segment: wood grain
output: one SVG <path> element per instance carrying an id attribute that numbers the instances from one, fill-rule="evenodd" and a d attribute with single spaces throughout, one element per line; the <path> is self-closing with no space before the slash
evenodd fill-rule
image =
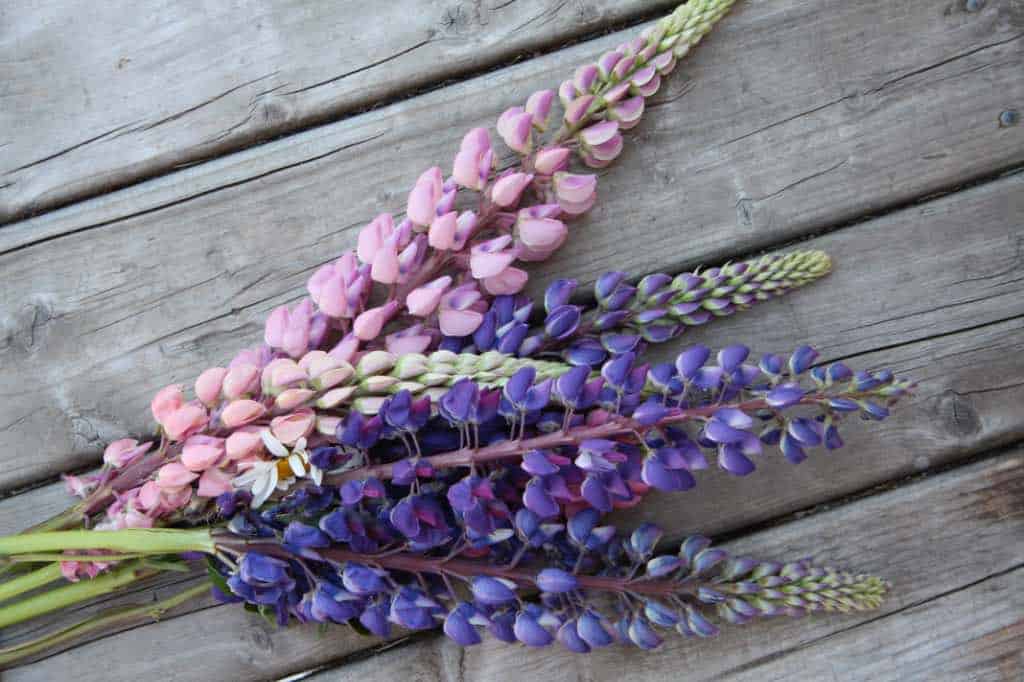
<path id="1" fill-rule="evenodd" d="M 668 633 L 663 647 L 653 652 L 615 646 L 586 655 L 572 654 L 556 646 L 539 649 L 509 646 L 487 639 L 481 645 L 463 650 L 441 637 L 400 648 L 312 676 L 318 682 L 445 679 L 460 682 L 506 679 L 541 679 L 551 682 L 583 680 L 637 682 L 681 675 L 688 680 L 790 680 L 794 679 L 879 680 L 1017 680 L 1022 669 L 1020 647 L 1024 533 L 1024 451 L 1016 451 L 725 544 L 733 553 L 772 558 L 812 556 L 852 570 L 883 575 L 893 582 L 893 595 L 878 612 L 776 621 L 726 629 L 716 640 L 693 641 Z"/>
<path id="2" fill-rule="evenodd" d="M 624 37 L 613 35 L 353 119 L 296 135 L 1 230 L 8 252 L 0 257 L 0 357 L 4 400 L 0 407 L 0 488 L 8 488 L 94 461 L 104 440 L 148 429 L 147 398 L 166 382 L 185 381 L 260 336 L 259 321 L 272 306 L 296 298 L 310 272 L 352 242 L 355 230 L 382 205 L 398 206 L 415 170 L 449 154 L 462 130 L 483 122 L 539 85 L 556 83 L 568 64 L 593 56 Z M 619 163 L 603 180 L 603 204 L 576 228 L 577 239 L 539 272 L 539 282 L 557 272 L 587 279 L 613 266 L 639 273 L 728 257 L 771 245 L 1011 166 L 1024 160 L 1023 127 L 1001 129 L 992 124 L 1005 100 L 1024 87 L 1018 77 L 1020 14 L 995 1 L 978 13 L 941 15 L 932 1 L 829 3 L 826 10 L 789 0 L 776 3 L 746 2 L 682 68 Z M 824 72 L 807 59 L 808 51 L 828 54 Z M 624 225 L 641 249 L 621 250 Z M 1006 196 L 1005 211 L 1020 210 L 1017 198 Z M 913 32 L 915 49 L 896 37 Z M 922 160 L 937 153 L 956 163 Z"/>
<path id="3" fill-rule="evenodd" d="M 0 7 L 0 132 L 0 223 L 47 210 L 358 110 L 552 47 L 608 26 L 670 10 L 673 0 L 589 0 L 585 3 L 560 0 L 521 0 L 494 2 L 396 0 L 375 4 L 371 14 L 357 0 L 311 5 L 303 1 L 222 3 L 197 0 L 148 2 L 144 12 L 127 0 L 96 3 L 79 0 L 14 1 Z"/>

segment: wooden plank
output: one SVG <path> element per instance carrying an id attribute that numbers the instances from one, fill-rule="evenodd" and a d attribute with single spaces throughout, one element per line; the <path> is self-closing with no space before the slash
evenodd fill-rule
<path id="1" fill-rule="evenodd" d="M 1010 682 L 1024 678 L 1024 569 L 1017 569 L 984 580 L 940 598 L 907 608 L 896 617 L 888 617 L 841 631 L 767 661 L 762 665 L 751 665 L 728 679 L 756 681 L 829 678 L 853 681 L 958 680 Z"/>
<path id="2" fill-rule="evenodd" d="M 622 39 L 617 34 L 333 126 L 298 135 L 0 231 L 16 244 L 0 261 L 5 277 L 0 287 L 1 355 L 6 399 L 0 409 L 0 489 L 94 461 L 102 441 L 149 427 L 145 404 L 156 387 L 188 378 L 260 336 L 258 322 L 270 307 L 298 296 L 310 271 L 353 241 L 354 230 L 381 205 L 398 205 L 415 169 L 447 155 L 463 128 L 490 120 L 502 106 L 519 100 L 535 86 L 555 83 L 570 64 Z M 743 253 L 1011 165 L 1024 159 L 1021 128 L 996 129 L 988 124 L 999 102 L 1024 89 L 1015 69 L 1021 44 L 993 2 L 977 15 L 936 18 L 931 1 L 831 3 L 826 11 L 789 0 L 784 3 L 746 3 L 681 70 L 695 85 L 684 99 L 667 92 L 618 168 L 607 174 L 604 204 L 576 229 L 580 237 L 538 274 L 570 273 L 587 280 L 603 269 L 624 268 L 639 273 Z M 783 97 L 740 110 L 752 83 L 771 83 L 782 94 L 781 72 L 801 85 Z M 825 51 L 836 67 L 827 79 L 808 63 L 807 50 Z M 869 94 L 832 105 L 838 82 Z M 918 48 L 911 56 L 890 36 L 913 30 Z M 937 151 L 957 157 L 957 164 L 922 164 L 920 157 Z M 621 252 L 622 225 L 633 225 L 631 237 L 645 248 Z M 806 169 L 833 166 L 841 156 L 849 161 L 835 171 L 809 180 Z M 751 204 L 750 221 L 737 219 L 736 203 L 766 197 Z M 679 182 L 687 182 L 684 224 L 680 225 Z M 863 34 L 883 19 L 891 34 Z M 846 59 L 853 43 L 871 59 Z M 1019 211 L 1019 198 L 1007 196 L 1004 211 Z M 10 459 L 10 454 L 32 451 L 32 457 Z"/>
<path id="3" fill-rule="evenodd" d="M 373 682 L 396 679 L 447 679 L 462 682 L 507 679 L 579 680 L 635 682 L 684 676 L 688 680 L 782 680 L 999 679 L 982 671 L 1002 669 L 1018 673 L 1001 679 L 1019 679 L 1021 656 L 1020 641 L 1024 571 L 1021 540 L 1024 535 L 1024 459 L 1022 450 L 943 474 L 725 544 L 731 550 L 745 555 L 782 558 L 811 555 L 852 570 L 887 576 L 895 591 L 880 611 L 853 615 L 815 616 L 728 628 L 715 640 L 695 641 L 668 634 L 662 647 L 654 652 L 615 646 L 585 655 L 572 654 L 556 646 L 540 649 L 518 648 L 487 639 L 481 645 L 462 650 L 441 636 L 314 675 L 315 682 Z"/>
<path id="4" fill-rule="evenodd" d="M 5 104 L 0 108 L 0 223 L 50 209 L 263 140 L 323 122 L 380 102 L 555 46 L 613 24 L 670 11 L 674 0 L 593 0 L 585 4 L 551 0 L 431 3 L 413 0 L 378 3 L 369 15 L 354 1 L 310 5 L 300 0 L 254 5 L 166 2 L 148 3 L 145 13 L 125 0 L 97 3 L 75 0 L 17 1 L 0 8 L 0 96 Z"/>
<path id="5" fill-rule="evenodd" d="M 742 481 L 715 471 L 702 473 L 696 491 L 674 496 L 655 496 L 628 515 L 619 515 L 618 522 L 627 527 L 646 517 L 663 525 L 674 539 L 692 531 L 716 534 L 735 530 L 778 515 L 807 508 L 917 470 L 967 457 L 984 447 L 1022 437 L 1019 406 L 1024 400 L 1019 354 L 1024 333 L 1024 321 L 1020 318 L 879 352 L 866 358 L 905 368 L 929 366 L 916 398 L 904 408 L 905 422 L 896 417 L 889 427 L 866 429 L 853 425 L 844 432 L 849 446 L 841 455 L 813 457 L 796 468 L 776 458 L 761 463 L 757 473 Z M 321 641 L 313 634 L 266 630 L 259 619 L 245 620 L 238 608 L 226 607 L 205 610 L 105 639 L 31 666 L 28 670 L 55 670 L 76 660 L 77 652 L 102 652 L 104 657 L 114 656 L 123 670 L 166 676 L 174 665 L 170 652 L 151 651 L 159 642 L 176 641 L 185 650 L 193 649 L 193 638 L 212 679 L 222 679 L 266 669 L 274 676 L 319 665 L 371 644 L 340 628 Z M 0 533 L 9 533 L 63 507 L 55 486 L 0 501 Z M 945 517 L 939 511 L 929 523 L 869 508 L 866 518 L 877 519 L 878 550 L 903 552 L 905 524 L 916 524 L 933 543 L 941 543 Z M 831 526 L 835 532 L 821 534 L 820 555 L 858 569 L 883 570 L 856 557 L 861 543 L 853 537 L 845 548 L 836 544 L 843 538 L 840 520 Z M 788 555 L 803 556 L 816 529 L 803 540 L 785 548 Z M 952 490 L 959 484 L 968 492 L 972 486 L 938 475 L 930 481 L 946 480 L 941 490 Z M 778 552 L 774 546 L 737 545 L 736 551 Z M 209 642 L 212 631 L 235 632 L 242 636 Z M 1020 551 L 1000 535 L 999 545 L 1019 559 Z M 1012 508 L 995 501 L 989 507 L 1004 517 Z M 989 562 L 988 545 L 979 545 L 972 557 L 983 556 Z M 932 509 L 933 502 L 914 497 L 918 509 Z M 914 544 L 899 561 L 911 562 Z M 269 648 L 275 652 L 271 663 L 263 651 Z M 266 633 L 264 639 L 249 635 L 258 631 Z M 1005 460 L 1021 461 L 1021 452 Z M 130 665 L 133 656 L 147 661 Z M 965 510 L 964 519 L 976 518 Z M 73 619 L 52 619 L 67 624 Z"/>

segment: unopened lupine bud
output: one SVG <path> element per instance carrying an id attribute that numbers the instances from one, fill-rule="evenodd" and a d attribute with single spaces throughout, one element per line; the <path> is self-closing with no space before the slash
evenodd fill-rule
<path id="1" fill-rule="evenodd" d="M 518 249 L 508 248 L 512 243 L 512 237 L 508 235 L 503 235 L 476 245 L 471 249 L 470 264 L 471 273 L 475 279 L 482 279 L 498 275 L 514 261 L 518 255 Z"/>
<path id="2" fill-rule="evenodd" d="M 355 336 L 364 341 L 372 340 L 379 335 L 383 327 L 390 319 L 399 307 L 397 301 L 390 301 L 386 304 L 365 311 L 356 318 L 352 328 Z"/>
<path id="3" fill-rule="evenodd" d="M 523 192 L 533 179 L 533 175 L 520 172 L 516 172 L 504 176 L 498 179 L 494 184 L 491 190 L 491 198 L 494 203 L 499 206 L 505 208 L 513 206 L 518 203 Z"/>
<path id="4" fill-rule="evenodd" d="M 228 368 L 214 367 L 203 371 L 196 380 L 194 386 L 196 394 L 200 401 L 209 406 L 219 401 L 224 379 L 228 372 Z"/>
<path id="5" fill-rule="evenodd" d="M 543 132 L 546 128 L 555 94 L 553 90 L 547 89 L 532 93 L 528 98 L 525 105 L 525 111 L 531 114 L 533 126 L 538 130 Z"/>
<path id="6" fill-rule="evenodd" d="M 519 220 L 516 225 L 517 244 L 522 247 L 518 257 L 525 261 L 541 261 L 546 259 L 562 246 L 568 235 L 568 229 L 562 221 L 549 218 L 543 219 L 533 219 Z"/>
<path id="7" fill-rule="evenodd" d="M 104 449 L 103 459 L 104 463 L 115 468 L 122 468 L 132 463 L 151 449 L 153 442 L 147 442 L 140 445 L 138 441 L 130 438 L 124 438 L 112 442 Z"/>
<path id="8" fill-rule="evenodd" d="M 459 184 L 467 188 L 477 190 L 482 190 L 491 171 L 493 160 L 490 137 L 486 129 L 482 128 L 475 128 L 468 132 L 463 139 L 460 149 L 454 160 L 452 178 Z"/>
<path id="9" fill-rule="evenodd" d="M 313 410 L 304 408 L 287 415 L 274 418 L 271 422 L 270 429 L 274 436 L 285 445 L 291 445 L 310 434 L 316 425 L 316 416 Z"/>
<path id="10" fill-rule="evenodd" d="M 266 409 L 262 404 L 252 400 L 242 399 L 233 401 L 226 406 L 221 413 L 220 417 L 223 424 L 229 428 L 234 428 L 254 421 L 262 417 L 265 413 Z"/>
<path id="11" fill-rule="evenodd" d="M 455 235 L 457 227 L 457 213 L 453 212 L 449 212 L 434 219 L 431 224 L 429 230 L 429 245 L 433 248 L 439 250 L 448 250 L 452 249 L 455 243 Z"/>
<path id="12" fill-rule="evenodd" d="M 509 266 L 496 275 L 489 277 L 483 279 L 481 283 L 485 291 L 494 296 L 503 295 L 510 295 L 519 293 L 525 286 L 529 278 L 528 273 L 518 268 Z M 521 251 L 520 256 L 524 260 L 528 260 Z"/>
<path id="13" fill-rule="evenodd" d="M 377 251 L 385 241 L 390 237 L 394 230 L 394 224 L 392 215 L 388 213 L 382 213 L 360 230 L 357 243 L 357 256 L 361 262 L 368 265 L 372 263 Z"/>
<path id="14" fill-rule="evenodd" d="M 593 175 L 583 175 L 560 172 L 554 174 L 554 188 L 560 207 L 567 213 L 571 215 L 578 215 L 587 211 L 596 202 L 596 193 L 597 177 Z"/>
<path id="15" fill-rule="evenodd" d="M 206 409 L 197 402 L 193 402 L 182 406 L 170 414 L 162 424 L 164 430 L 170 440 L 175 441 L 180 441 L 201 430 L 205 427 L 209 419 Z"/>
<path id="16" fill-rule="evenodd" d="M 184 402 L 184 395 L 181 385 L 169 385 L 158 392 L 151 401 L 151 412 L 155 420 L 159 424 L 163 424 L 169 417 L 174 412 L 181 407 Z"/>
<path id="17" fill-rule="evenodd" d="M 520 107 L 512 107 L 501 114 L 497 122 L 496 129 L 507 146 L 518 153 L 524 155 L 530 152 L 532 145 L 532 137 L 533 115 Z"/>

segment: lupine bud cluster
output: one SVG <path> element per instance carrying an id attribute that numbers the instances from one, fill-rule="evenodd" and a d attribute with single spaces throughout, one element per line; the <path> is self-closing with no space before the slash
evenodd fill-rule
<path id="1" fill-rule="evenodd" d="M 529 326 L 534 304 L 528 297 L 496 297 L 473 335 L 462 338 L 445 337 L 440 347 L 452 350 L 478 352 L 490 350 L 527 357 L 557 350 L 573 365 L 598 365 L 610 356 L 641 350 L 641 343 L 661 343 L 676 337 L 689 328 L 747 309 L 758 302 L 775 298 L 824 276 L 831 270 L 831 259 L 822 251 L 799 251 L 780 255 L 767 255 L 760 258 L 673 276 L 658 273 L 644 277 L 634 287 L 624 272 L 609 272 L 599 277 L 594 286 L 594 306 L 573 305 L 571 299 L 578 285 L 576 280 L 558 279 L 546 289 L 543 301 L 545 316 L 543 323 L 536 329 Z"/>
<path id="2" fill-rule="evenodd" d="M 596 512 L 585 510 L 558 524 L 544 524 L 524 509 L 515 515 L 507 532 L 469 559 L 402 551 L 385 551 L 379 533 L 369 540 L 373 527 L 354 524 L 344 511 L 350 504 L 335 505 L 320 498 L 310 507 L 286 507 L 255 517 L 235 516 L 230 533 L 217 537 L 222 550 L 238 561 L 211 564 L 221 601 L 242 601 L 280 623 L 305 622 L 349 624 L 383 638 L 391 635 L 395 626 L 409 630 L 439 628 L 462 647 L 480 643 L 485 636 L 534 647 L 558 643 L 577 654 L 618 643 L 654 650 L 673 631 L 686 637 L 715 637 L 723 624 L 745 624 L 759 617 L 799 616 L 818 611 L 850 612 L 878 608 L 890 586 L 882 579 L 819 567 L 807 559 L 786 563 L 731 556 L 700 535 L 686 538 L 672 554 L 656 553 L 662 530 L 647 523 L 622 536 L 611 526 L 598 526 Z"/>

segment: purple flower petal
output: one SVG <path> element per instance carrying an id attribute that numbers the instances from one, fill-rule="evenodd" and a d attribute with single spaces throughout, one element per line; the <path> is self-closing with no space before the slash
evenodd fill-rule
<path id="1" fill-rule="evenodd" d="M 472 613 L 475 609 L 467 603 L 460 603 L 450 611 L 444 622 L 443 630 L 446 635 L 461 646 L 469 646 L 478 644 L 482 641 L 480 635 L 470 622 L 468 613 Z"/>
<path id="2" fill-rule="evenodd" d="M 756 469 L 755 465 L 749 458 L 745 456 L 737 445 L 733 444 L 721 446 L 719 450 L 719 466 L 734 475 L 741 476 L 748 475 Z"/>
<path id="3" fill-rule="evenodd" d="M 612 509 L 611 499 L 601 480 L 595 475 L 591 474 L 586 477 L 583 483 L 581 490 L 583 498 L 593 507 L 598 510 L 604 512 L 610 512 Z"/>
<path id="4" fill-rule="evenodd" d="M 542 519 L 554 517 L 558 515 L 560 507 L 547 491 L 542 480 L 538 478 L 534 478 L 527 485 L 523 495 L 523 502 L 526 508 Z"/>
<path id="5" fill-rule="evenodd" d="M 545 292 L 544 299 L 545 310 L 549 313 L 557 308 L 566 305 L 569 301 L 578 284 L 577 280 L 571 279 L 557 279 L 549 285 Z"/>
<path id="6" fill-rule="evenodd" d="M 727 373 L 731 373 L 737 369 L 749 355 L 749 348 L 742 345 L 732 345 L 724 348 L 720 350 L 717 356 L 717 360 L 720 367 Z"/>
<path id="7" fill-rule="evenodd" d="M 553 640 L 551 634 L 538 623 L 536 618 L 522 610 L 516 617 L 513 629 L 516 639 L 526 645 L 536 647 L 549 645 Z"/>
<path id="8" fill-rule="evenodd" d="M 766 397 L 766 401 L 769 406 L 778 409 L 789 407 L 798 403 L 805 396 L 805 391 L 797 384 L 783 384 L 769 391 Z"/>
<path id="9" fill-rule="evenodd" d="M 521 465 L 522 469 L 531 474 L 542 476 L 558 473 L 559 467 L 550 461 L 549 457 L 542 451 L 538 450 L 534 450 L 524 454 Z"/>
<path id="10" fill-rule="evenodd" d="M 482 604 L 490 606 L 496 606 L 515 601 L 516 595 L 514 588 L 514 583 L 502 579 L 485 576 L 478 576 L 471 579 L 470 587 L 475 600 Z"/>
<path id="11" fill-rule="evenodd" d="M 591 651 L 591 647 L 582 638 L 578 632 L 578 622 L 575 620 L 569 620 L 562 625 L 556 634 L 558 641 L 569 650 L 575 653 L 587 653 Z"/>
<path id="12" fill-rule="evenodd" d="M 741 442 L 744 438 L 747 432 L 733 427 L 715 418 L 707 422 L 704 428 L 703 435 L 709 440 L 715 443 L 724 444 L 733 444 Z"/>
<path id="13" fill-rule="evenodd" d="M 537 585 L 543 592 L 552 593 L 561 593 L 573 591 L 578 588 L 578 582 L 575 576 L 567 572 L 557 568 L 545 568 L 538 573 L 536 580 Z"/>
<path id="14" fill-rule="evenodd" d="M 689 348 L 678 355 L 675 364 L 677 370 L 679 375 L 687 379 L 693 379 L 698 371 L 706 362 L 710 354 L 710 350 L 706 347 L 701 345 L 696 345 Z"/>
<path id="15" fill-rule="evenodd" d="M 588 609 L 580 617 L 577 626 L 578 635 L 590 646 L 594 648 L 608 646 L 614 642 L 614 638 L 606 628 L 602 618 L 594 612 Z"/>

